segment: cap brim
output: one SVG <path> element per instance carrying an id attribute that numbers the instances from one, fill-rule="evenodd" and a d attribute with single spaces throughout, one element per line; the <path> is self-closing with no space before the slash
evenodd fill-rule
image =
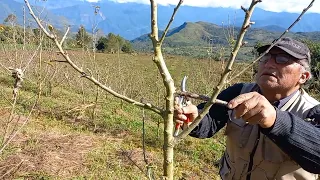
<path id="1" fill-rule="evenodd" d="M 290 50 L 282 46 L 275 45 L 274 47 L 277 47 L 281 49 L 290 55 L 298 59 L 306 59 L 307 57 L 297 54 Z M 260 53 L 262 53 L 267 50 L 270 46 L 271 45 L 265 45 L 260 47 L 256 50 Z"/>

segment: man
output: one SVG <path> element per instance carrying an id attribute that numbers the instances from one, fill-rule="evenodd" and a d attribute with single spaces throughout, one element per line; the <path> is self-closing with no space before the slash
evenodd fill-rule
<path id="1" fill-rule="evenodd" d="M 308 95 L 302 88 L 303 84 L 311 78 L 310 65 L 310 52 L 307 46 L 300 42 L 289 38 L 282 38 L 265 56 L 261 58 L 256 76 L 256 83 L 247 84 L 245 83 L 233 85 L 220 93 L 218 99 L 224 100 L 228 102 L 227 108 L 216 104 L 212 106 L 209 113 L 202 119 L 200 123 L 189 135 L 199 138 L 207 138 L 211 137 L 222 128 L 226 125 L 226 133 L 227 139 L 225 152 L 220 162 L 220 175 L 223 180 L 240 179 L 252 180 L 261 179 L 293 179 L 316 180 L 317 176 L 320 172 L 320 128 L 318 129 L 315 123 L 320 113 L 320 103 L 316 100 Z M 187 114 L 193 121 L 198 115 L 198 109 L 200 111 L 204 104 L 200 104 L 198 108 L 194 105 L 189 105 L 180 109 L 176 109 L 175 116 L 178 122 L 185 120 Z M 257 50 L 261 53 L 271 45 L 266 45 Z"/>

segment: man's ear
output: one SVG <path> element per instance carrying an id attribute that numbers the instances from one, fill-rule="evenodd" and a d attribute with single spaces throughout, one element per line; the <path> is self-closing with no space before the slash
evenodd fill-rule
<path id="1" fill-rule="evenodd" d="M 300 84 L 304 84 L 306 81 L 310 79 L 311 75 L 309 71 L 305 71 L 301 74 L 299 82 Z"/>

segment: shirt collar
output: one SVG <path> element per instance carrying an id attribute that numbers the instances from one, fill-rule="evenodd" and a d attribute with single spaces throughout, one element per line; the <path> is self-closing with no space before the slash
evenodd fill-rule
<path id="1" fill-rule="evenodd" d="M 281 108 L 291 99 L 298 90 L 294 91 L 293 93 L 286 97 L 280 100 L 275 102 L 276 103 L 278 104 L 276 105 L 275 106 L 280 109 Z"/>

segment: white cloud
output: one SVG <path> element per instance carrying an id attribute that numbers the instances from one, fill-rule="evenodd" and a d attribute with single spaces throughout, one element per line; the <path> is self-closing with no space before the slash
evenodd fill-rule
<path id="1" fill-rule="evenodd" d="M 308 6 L 311 1 L 309 0 L 285 0 L 281 1 L 277 0 L 261 0 L 263 1 L 256 6 L 258 7 L 269 11 L 280 12 L 294 12 L 298 13 L 302 12 L 302 10 Z M 200 7 L 225 7 L 240 8 L 241 4 L 242 5 L 246 7 L 250 6 L 251 0 L 184 0 L 183 5 L 195 6 Z M 150 4 L 150 0 L 111 0 L 120 3 L 133 2 L 145 4 Z M 320 3 L 319 1 L 315 1 L 313 5 L 308 12 L 311 12 L 320 13 Z M 162 5 L 176 5 L 178 2 L 178 0 L 158 0 L 157 2 Z M 89 0 L 92 1 L 94 0 Z"/>

